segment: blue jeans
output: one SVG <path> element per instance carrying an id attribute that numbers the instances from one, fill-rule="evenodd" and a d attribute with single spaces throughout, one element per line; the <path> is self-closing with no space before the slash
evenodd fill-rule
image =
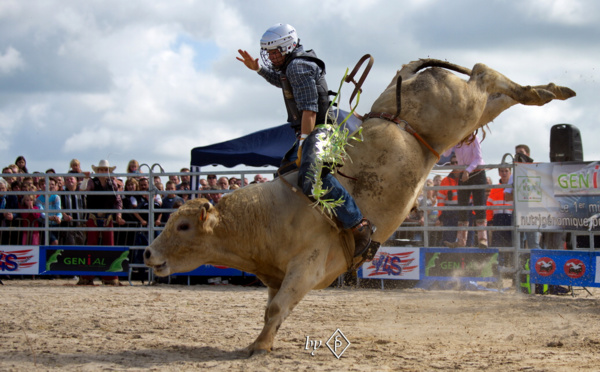
<path id="1" fill-rule="evenodd" d="M 355 226 L 362 220 L 363 216 L 353 198 L 339 182 L 339 181 L 324 169 L 322 177 L 323 184 L 323 188 L 329 190 L 326 197 L 335 200 L 343 199 L 343 204 L 335 208 L 336 217 L 342 225 L 344 229 L 349 229 Z M 312 196 L 312 180 L 310 168 L 316 159 L 316 152 L 317 134 L 327 132 L 322 128 L 317 128 L 307 137 L 303 143 L 302 150 L 302 159 L 299 171 L 298 186 L 302 188 L 304 194 L 310 197 Z"/>

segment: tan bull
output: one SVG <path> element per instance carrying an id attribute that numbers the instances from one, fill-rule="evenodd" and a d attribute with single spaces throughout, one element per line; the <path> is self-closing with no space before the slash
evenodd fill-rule
<path id="1" fill-rule="evenodd" d="M 255 274 L 269 289 L 262 333 L 248 348 L 250 354 L 271 350 L 276 332 L 298 302 L 311 290 L 327 287 L 348 268 L 338 229 L 328 222 L 316 209 L 309 207 L 306 198 L 294 192 L 277 178 L 272 182 L 249 186 L 238 190 L 221 200 L 214 208 L 204 199 L 188 202 L 172 215 L 164 231 L 145 251 L 145 263 L 160 276 L 192 270 L 203 264 L 224 265 Z M 403 66 L 391 83 L 373 105 L 372 112 L 396 114 L 396 78 L 401 74 L 401 115 L 435 152 L 441 153 L 515 104 L 543 105 L 554 99 L 564 100 L 576 95 L 571 89 L 550 85 L 524 88 L 484 65 L 478 63 L 472 70 L 435 60 L 418 60 Z M 363 214 L 378 227 L 372 239 L 384 242 L 405 219 L 437 158 L 425 144 L 393 122 L 373 117 L 363 123 L 364 142 L 354 144 L 348 151 L 353 161 L 343 166 L 343 173 L 356 179 L 337 178 L 353 195 Z M 467 82 L 444 68 L 451 69 L 470 76 Z M 285 177 L 292 183 L 296 183 L 293 174 Z"/>

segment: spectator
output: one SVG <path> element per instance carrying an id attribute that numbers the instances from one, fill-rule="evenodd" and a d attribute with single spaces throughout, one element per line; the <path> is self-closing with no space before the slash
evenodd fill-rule
<path id="1" fill-rule="evenodd" d="M 147 193 L 140 196 L 138 200 L 139 204 L 138 205 L 137 212 L 134 212 L 134 215 L 141 225 L 143 227 L 147 227 L 149 223 L 155 223 L 155 220 L 150 221 L 148 212 L 150 204 L 149 197 L 149 193 Z M 148 245 L 148 235 L 147 231 L 141 231 L 136 233 L 134 245 L 139 246 L 144 246 Z M 139 180 L 139 187 L 140 191 L 149 192 L 149 179 L 145 177 L 141 177 Z M 136 250 L 134 255 L 133 262 L 136 263 L 143 263 L 142 250 Z M 160 208 L 161 204 L 154 199 L 154 208 Z"/>
<path id="2" fill-rule="evenodd" d="M 181 186 L 180 185 L 184 183 L 182 182 L 186 182 L 189 184 L 191 183 L 191 179 L 190 175 L 182 175 L 180 176 L 181 180 L 181 183 L 176 185 L 176 190 L 179 190 Z M 181 168 L 180 171 L 182 173 L 189 173 L 191 169 L 187 168 Z"/>
<path id="3" fill-rule="evenodd" d="M 64 190 L 64 178 L 59 176 L 55 177 L 54 178 L 56 182 L 56 189 L 57 191 L 61 191 Z"/>
<path id="4" fill-rule="evenodd" d="M 205 194 L 207 198 L 212 205 L 216 205 L 220 200 L 222 196 L 222 193 L 216 192 L 214 191 L 218 190 L 222 190 L 221 188 L 215 185 L 216 186 L 209 186 L 209 190 L 213 191 L 212 192 L 207 194 Z"/>
<path id="5" fill-rule="evenodd" d="M 464 139 L 457 145 L 445 152 L 443 156 L 448 156 L 454 151 L 459 165 L 467 166 L 465 170 L 461 171 L 461 175 L 459 179 L 459 186 L 485 185 L 487 183 L 485 170 L 474 170 L 477 166 L 485 164 L 482 157 L 480 142 L 475 131 Z M 458 206 L 468 206 L 470 198 L 472 197 L 474 206 L 486 206 L 485 189 L 458 189 Z M 456 241 L 447 241 L 443 243 L 447 246 L 453 248 L 466 246 L 468 219 L 470 210 L 461 210 L 459 213 L 459 220 L 458 224 L 459 230 L 456 237 Z M 477 232 L 477 246 L 480 248 L 487 248 L 488 244 L 487 239 L 487 231 L 481 230 Z M 475 210 L 476 226 L 482 227 L 487 225 L 486 215 L 484 210 Z"/>
<path id="6" fill-rule="evenodd" d="M 37 186 L 38 190 L 43 192 L 44 191 L 46 190 L 46 178 L 44 177 L 39 177 Z"/>
<path id="7" fill-rule="evenodd" d="M 24 177 L 22 180 L 21 187 L 22 191 L 31 191 L 30 188 L 34 186 L 33 179 L 32 177 L 28 176 L 29 177 Z"/>
<path id="8" fill-rule="evenodd" d="M 18 169 L 18 173 L 29 173 L 26 166 L 26 159 L 23 157 L 25 156 L 18 156 L 15 161 L 15 165 L 17 165 Z"/>
<path id="9" fill-rule="evenodd" d="M 182 182 L 186 181 L 189 182 L 190 182 L 190 175 L 181 175 L 180 177 Z M 186 167 L 184 167 L 180 169 L 181 174 L 182 173 L 190 173 L 190 169 Z"/>
<path id="10" fill-rule="evenodd" d="M 7 205 L 9 205 L 7 191 L 8 193 L 8 186 L 5 180 L 0 180 L 0 209 L 8 209 Z M 11 219 L 12 221 L 12 214 L 11 213 L 2 213 L 0 216 L 1 219 L 4 220 L 8 214 L 11 214 L 10 220 Z"/>
<path id="11" fill-rule="evenodd" d="M 160 176 L 154 176 L 153 184 L 156 186 L 156 185 L 161 184 L 162 184 L 162 180 L 161 180 Z"/>
<path id="12" fill-rule="evenodd" d="M 182 182 L 180 190 L 183 191 L 189 191 L 190 189 L 190 184 L 186 182 Z M 189 200 L 190 199 L 190 195 L 189 193 L 185 193 L 183 194 L 179 194 L 179 195 L 184 201 L 184 202 Z"/>
<path id="13" fill-rule="evenodd" d="M 123 211 L 122 216 L 126 223 L 125 227 L 136 227 L 138 222 L 134 210 L 138 209 L 139 201 L 139 195 L 125 194 L 122 199 L 123 205 Z M 118 239 L 118 245 L 132 246 L 135 242 L 135 232 L 131 231 L 127 231 L 125 232 L 119 232 Z M 125 183 L 125 192 L 128 193 L 139 191 L 139 184 L 137 178 L 129 177 Z M 132 263 L 133 261 L 133 255 L 132 257 Z"/>
<path id="14" fill-rule="evenodd" d="M 441 224 L 438 221 L 438 210 L 424 210 L 423 207 L 436 207 L 437 203 L 436 190 L 424 190 L 423 195 L 419 203 L 420 208 L 423 212 L 423 214 L 420 218 L 420 225 L 424 226 L 424 219 L 427 218 L 427 225 L 430 230 Z M 439 234 L 435 231 L 429 231 L 428 234 L 428 242 L 429 246 L 435 247 L 440 245 Z M 430 187 L 434 186 L 433 179 L 426 179 L 426 186 Z"/>
<path id="15" fill-rule="evenodd" d="M 78 159 L 72 159 L 69 164 L 69 168 L 68 173 L 79 173 L 79 174 L 83 173 L 80 162 Z M 83 177 L 77 177 L 78 184 L 79 183 L 83 181 Z"/>
<path id="16" fill-rule="evenodd" d="M 34 199 L 34 195 L 24 195 L 22 199 L 22 209 L 33 210 L 28 212 L 22 212 L 20 215 L 21 218 L 27 221 L 24 227 L 39 227 L 42 222 L 43 214 L 34 210 L 40 210 L 39 206 L 35 205 Z M 20 244 L 25 245 L 40 245 L 40 231 L 23 231 Z"/>
<path id="17" fill-rule="evenodd" d="M 176 185 L 180 183 L 180 179 L 179 176 L 175 175 L 171 175 L 167 178 L 169 178 L 169 181 L 171 181 L 175 183 Z"/>
<path id="18" fill-rule="evenodd" d="M 39 184 L 39 180 L 44 178 L 42 176 L 42 174 L 41 172 L 35 171 L 33 172 L 34 176 L 32 176 L 34 186 L 35 186 L 37 190 L 40 190 Z"/>
<path id="19" fill-rule="evenodd" d="M 438 202 L 437 201 L 438 207 L 451 206 L 457 206 L 457 190 L 438 190 L 437 194 Z M 445 210 L 443 211 L 439 211 L 438 220 L 442 226 L 449 227 L 454 227 L 458 226 L 458 210 Z M 457 186 L 460 173 L 458 170 L 454 170 L 449 173 L 450 174 L 441 180 L 440 186 Z M 454 241 L 456 237 L 456 231 L 442 231 L 442 241 Z M 457 163 L 456 156 L 452 156 L 450 164 L 454 166 L 459 164 Z"/>
<path id="20" fill-rule="evenodd" d="M 163 200 L 163 204 L 162 204 L 161 208 L 166 209 L 170 209 L 174 208 L 175 203 L 178 202 L 184 203 L 184 200 L 180 197 L 172 193 L 172 191 L 175 191 L 177 185 L 171 181 L 166 182 L 166 191 L 169 192 Z M 156 222 L 156 226 L 164 226 L 168 220 L 172 212 L 163 212 L 158 215 Z"/>
<path id="21" fill-rule="evenodd" d="M 513 206 L 513 201 L 506 198 L 505 193 L 505 189 L 501 188 L 491 189 L 487 202 L 487 205 L 492 206 L 504 206 L 506 209 L 492 209 L 487 211 L 488 221 L 491 221 L 491 225 L 496 226 L 512 226 Z M 496 230 L 492 232 L 490 241 L 493 247 L 511 247 L 513 246 L 511 230 L 503 231 Z M 500 177 L 500 184 L 508 184 L 511 174 L 510 168 L 498 168 L 498 172 Z"/>
<path id="22" fill-rule="evenodd" d="M 10 168 L 11 168 L 13 174 L 15 174 L 19 173 L 19 167 L 15 164 L 11 164 L 7 166 Z"/>
<path id="23" fill-rule="evenodd" d="M 520 243 L 522 248 L 536 249 L 540 248 L 540 243 L 541 233 L 534 231 L 530 231 L 526 232 L 522 232 L 520 235 Z M 530 156 L 530 149 L 528 145 L 524 144 L 520 144 L 515 147 L 515 162 L 525 162 L 530 163 L 534 161 Z M 553 237 L 553 235 L 549 235 Z"/>
<path id="24" fill-rule="evenodd" d="M 13 182 L 12 183 L 8 189 L 8 191 L 16 192 L 20 191 L 24 191 L 22 189 L 22 182 L 18 180 Z M 17 205 L 20 205 L 22 197 L 22 195 L 10 195 L 11 197 L 15 197 L 17 200 Z"/>
<path id="25" fill-rule="evenodd" d="M 79 211 L 71 212 L 63 212 L 61 227 L 67 227 L 71 230 L 59 232 L 61 245 L 85 245 L 85 234 L 82 230 L 78 229 L 83 226 L 84 216 L 79 210 L 86 209 L 85 195 L 77 194 L 79 195 L 73 194 L 71 195 L 62 195 L 60 196 L 63 209 L 68 210 L 70 209 Z M 74 175 L 65 177 L 65 191 L 75 192 L 80 191 L 79 185 L 77 179 Z M 78 172 L 71 170 L 70 173 L 76 174 Z"/>
<path id="26" fill-rule="evenodd" d="M 79 160 L 77 159 L 72 159 L 69 164 L 69 168 L 68 172 L 71 173 L 83 173 L 83 171 L 81 169 L 81 165 Z"/>
<path id="27" fill-rule="evenodd" d="M 16 180 L 16 177 L 12 176 L 3 176 L 3 178 L 7 183 L 7 185 L 9 185 Z M 2 171 L 3 174 L 14 174 L 13 169 L 7 166 L 8 167 L 4 167 Z"/>
<path id="28" fill-rule="evenodd" d="M 1 198 L 0 203 L 0 209 L 18 209 L 19 205 L 16 195 L 11 195 L 8 191 L 8 184 L 4 179 L 0 179 L 0 194 Z M 18 227 L 20 223 L 16 220 L 19 216 L 17 213 L 9 212 L 0 213 L 0 222 L 2 227 Z M 15 245 L 19 244 L 18 234 L 11 234 L 11 232 L 0 232 L 1 237 L 0 241 L 2 245 Z"/>
<path id="29" fill-rule="evenodd" d="M 149 207 L 148 194 L 143 195 L 139 195 L 138 202 L 137 210 L 148 210 Z M 133 212 L 135 217 L 142 227 L 146 227 L 148 224 L 148 213 Z M 138 183 L 139 181 L 139 191 L 144 191 L 149 192 L 149 180 L 144 177 L 140 177 Z M 141 245 L 147 244 L 147 237 L 146 239 L 146 243 L 138 244 L 136 241 L 136 245 Z"/>
<path id="30" fill-rule="evenodd" d="M 122 192 L 124 191 L 124 183 L 122 179 L 120 178 L 113 178 L 114 181 L 116 186 L 117 186 L 117 191 Z M 121 196 L 120 195 L 121 199 L 123 198 L 122 194 Z"/>
<path id="31" fill-rule="evenodd" d="M 217 184 L 217 176 L 214 174 L 209 174 L 207 177 L 208 186 L 216 186 Z"/>
<path id="32" fill-rule="evenodd" d="M 201 190 L 204 188 L 202 187 L 208 186 L 208 183 L 206 179 L 201 178 L 199 181 L 199 189 Z M 178 186 L 180 186 L 179 184 Z"/>
<path id="33" fill-rule="evenodd" d="M 48 200 L 48 205 L 49 209 L 47 213 L 48 218 L 50 227 L 58 227 L 62 221 L 61 204 L 61 200 L 59 196 L 55 194 L 50 194 Z M 53 245 L 58 245 L 58 232 L 56 231 L 50 230 L 49 235 L 49 242 L 46 244 Z M 42 194 L 37 197 L 36 203 L 41 208 L 39 209 L 44 210 L 46 205 L 46 194 Z M 56 182 L 54 178 L 50 178 L 48 182 L 48 192 L 54 192 L 58 191 Z"/>
<path id="34" fill-rule="evenodd" d="M 138 161 L 134 159 L 133 159 L 129 161 L 127 168 L 126 173 L 131 174 L 140 174 L 139 165 Z"/>
<path id="35" fill-rule="evenodd" d="M 228 190 L 229 188 L 229 181 L 227 177 L 220 177 L 218 180 L 217 185 L 220 189 L 224 190 Z"/>
<path id="36" fill-rule="evenodd" d="M 55 170 L 52 168 L 48 168 L 50 169 L 47 169 L 45 173 L 48 174 L 56 174 Z"/>
<path id="37" fill-rule="evenodd" d="M 117 192 L 117 187 L 110 175 L 116 167 L 110 166 L 108 160 L 101 160 L 97 166 L 91 166 L 96 176 L 90 179 L 90 172 L 84 172 L 85 179 L 82 185 L 82 190 L 88 191 L 87 198 L 87 209 L 100 210 L 106 209 L 115 211 L 114 213 L 98 212 L 89 212 L 86 227 L 113 227 L 113 218 L 120 226 L 126 222 L 121 217 L 122 203 L 121 198 L 116 194 L 99 195 L 95 192 L 106 191 Z M 88 231 L 87 240 L 87 245 L 98 245 L 102 237 L 101 245 L 114 246 L 114 235 L 112 230 L 107 231 Z M 120 285 L 117 276 L 102 276 L 102 283 L 106 285 Z M 94 276 L 81 276 L 77 284 L 80 285 L 93 285 Z"/>
<path id="38" fill-rule="evenodd" d="M 253 183 L 261 183 L 263 178 L 262 175 L 258 174 L 254 176 L 254 180 Z"/>

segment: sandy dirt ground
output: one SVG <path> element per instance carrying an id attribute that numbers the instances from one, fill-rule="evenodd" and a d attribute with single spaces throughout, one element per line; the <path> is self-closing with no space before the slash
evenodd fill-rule
<path id="1" fill-rule="evenodd" d="M 257 287 L 193 285 L 173 285 L 105 287 L 74 286 L 75 280 L 4 280 L 5 285 L 0 287 L 0 330 L 0 371 L 142 371 L 230 370 L 237 371 L 392 371 L 479 370 L 502 371 L 575 371 L 600 369 L 600 290 L 594 289 L 591 297 L 586 291 L 577 291 L 575 296 L 528 296 L 511 292 L 499 293 L 483 291 L 428 291 L 416 289 L 328 289 L 310 292 L 280 328 L 272 353 L 247 359 L 243 349 L 260 333 L 267 294 L 265 288 Z M 351 343 L 338 360 L 327 347 L 326 343 L 338 328 Z M 347 345 L 338 336 L 338 352 Z M 329 343 L 334 349 L 335 338 Z"/>

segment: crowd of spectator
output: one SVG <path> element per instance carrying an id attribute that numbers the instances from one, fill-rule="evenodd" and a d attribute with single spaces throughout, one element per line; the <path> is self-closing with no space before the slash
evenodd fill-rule
<path id="1" fill-rule="evenodd" d="M 86 209 L 96 209 L 88 206 L 89 194 L 82 193 L 88 191 L 83 186 L 86 180 L 86 174 L 93 178 L 97 174 L 84 171 L 79 161 L 75 158 L 69 163 L 68 176 L 54 176 L 57 172 L 53 169 L 46 170 L 44 174 L 38 171 L 30 172 L 27 168 L 26 159 L 22 156 L 18 156 L 14 163 L 2 168 L 3 176 L 0 180 L 0 209 L 19 210 L 19 213 L 9 212 L 0 213 L 0 227 L 30 228 L 28 230 L 0 231 L 1 244 L 20 245 L 36 245 L 40 244 L 59 245 L 84 245 L 89 243 L 90 235 L 94 235 L 93 241 L 97 245 L 96 233 L 76 229 L 85 226 L 90 217 L 96 218 L 95 213 L 89 213 Z M 208 199 L 213 205 L 217 204 L 227 190 L 234 190 L 252 183 L 264 183 L 268 179 L 258 174 L 250 183 L 247 178 L 241 179 L 237 177 L 218 177 L 215 173 L 199 179 L 198 191 L 192 190 L 190 176 L 183 174 L 190 172 L 190 168 L 181 168 L 178 175 L 170 175 L 164 185 L 160 176 L 154 176 L 151 184 L 149 178 L 142 173 L 138 161 L 132 159 L 126 169 L 127 177 L 111 177 L 111 181 L 120 200 L 122 211 L 119 216 L 125 222 L 115 221 L 115 230 L 114 243 L 120 245 L 146 245 L 148 240 L 147 232 L 118 231 L 120 227 L 147 227 L 150 223 L 156 227 L 163 227 L 174 209 L 178 208 L 193 195 Z M 47 217 L 49 228 L 48 242 L 44 233 L 30 229 L 43 226 Z M 157 210 L 152 221 L 148 221 L 150 202 Z M 56 191 L 81 192 L 71 195 L 51 194 Z M 67 231 L 53 231 L 51 227 L 68 227 L 74 229 Z M 31 192 L 26 194 L 12 192 Z M 148 194 L 140 194 L 145 190 Z M 153 195 L 153 200 L 148 199 Z"/>

